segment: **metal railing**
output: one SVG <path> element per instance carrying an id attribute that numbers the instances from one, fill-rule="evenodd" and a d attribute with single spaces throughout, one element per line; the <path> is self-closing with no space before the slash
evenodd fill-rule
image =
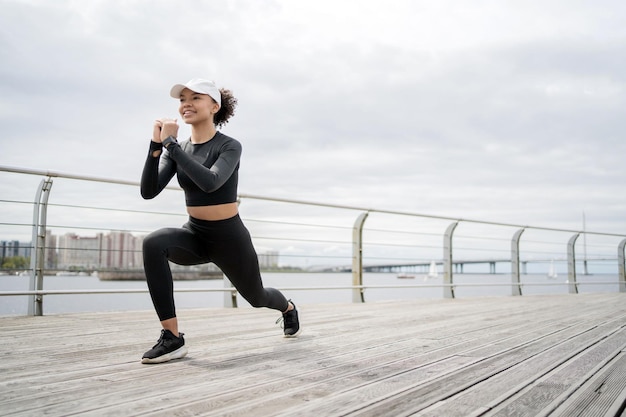
<path id="1" fill-rule="evenodd" d="M 239 199 L 291 207 L 295 205 L 311 210 L 328 209 L 345 213 L 341 224 L 324 224 L 290 220 L 246 219 L 260 225 L 259 231 L 252 236 L 257 241 L 287 241 L 350 246 L 350 255 L 323 258 L 336 264 L 329 269 L 351 271 L 352 286 L 298 287 L 280 289 L 314 290 L 351 289 L 353 302 L 364 302 L 366 289 L 385 288 L 415 288 L 440 287 L 445 298 L 455 298 L 455 288 L 485 285 L 493 286 L 504 285 L 510 287 L 512 296 L 520 296 L 524 286 L 557 285 L 548 283 L 522 283 L 520 278 L 529 263 L 547 263 L 562 251 L 551 253 L 541 247 L 562 243 L 530 240 L 523 241 L 521 237 L 532 233 L 552 233 L 569 237 L 566 244 L 567 280 L 568 293 L 579 293 L 579 267 L 587 268 L 587 245 L 582 263 L 577 248 L 578 237 L 590 238 L 595 237 L 608 239 L 610 243 L 601 243 L 603 255 L 590 258 L 617 266 L 618 286 L 620 292 L 626 292 L 625 257 L 626 235 L 585 230 L 575 230 L 505 223 L 327 203 L 270 197 L 241 193 Z M 137 182 L 0 166 L 0 172 L 42 177 L 32 202 L 32 223 L 5 222 L 0 225 L 30 227 L 32 240 L 29 274 L 29 291 L 1 291 L 0 296 L 29 296 L 28 315 L 43 315 L 43 297 L 47 295 L 70 294 L 136 293 L 148 291 L 143 289 L 129 290 L 43 290 L 46 246 L 50 207 L 148 214 L 152 216 L 173 214 L 165 212 L 126 208 L 109 208 L 70 204 L 50 204 L 50 197 L 54 178 L 94 183 L 102 187 L 107 184 L 139 187 Z M 389 285 L 364 285 L 363 270 L 376 264 L 384 265 L 391 270 L 417 269 L 435 261 L 443 270 L 442 282 L 437 284 Z M 511 282 L 507 284 L 462 284 L 454 282 L 455 268 L 462 270 L 464 265 L 478 262 L 488 263 L 492 266 L 491 273 L 495 273 L 495 263 L 506 263 L 510 265 Z M 365 223 L 371 215 L 408 219 L 418 222 L 436 222 L 440 226 L 446 223 L 445 232 L 433 231 L 432 224 L 423 230 L 378 228 L 365 229 Z M 326 237 L 331 229 L 343 232 L 351 231 L 349 240 L 324 238 L 303 237 L 284 236 L 278 231 L 280 227 L 291 228 L 297 225 L 302 230 L 309 228 L 324 229 Z M 209 288 L 177 289 L 176 292 L 223 292 L 225 306 L 236 306 L 236 291 L 225 278 L 224 288 Z M 398 247 L 421 250 L 429 255 L 416 260 L 413 254 L 397 257 L 385 255 L 385 248 L 392 248 L 395 254 Z M 481 229 L 474 234 L 466 235 L 456 233 L 461 225 Z M 509 250 L 477 242 L 509 242 Z M 12 205 L 28 203 L 24 200 L 2 200 L 0 203 Z M 347 216 L 355 217 L 350 228 L 345 223 Z M 476 254 L 482 251 L 492 255 L 478 259 Z M 377 242 L 375 236 L 385 234 L 387 240 Z M 495 236 L 489 236 L 485 229 L 498 230 Z M 71 229 L 77 226 L 58 224 L 54 226 Z M 471 253 L 473 257 L 461 258 L 458 253 Z M 432 244 L 433 237 L 444 238 L 437 244 Z M 462 247 L 462 241 L 471 241 L 471 246 Z M 419 243 L 405 241 L 409 239 L 421 239 Z M 287 218 L 293 217 L 293 210 L 289 209 Z M 614 256 L 605 250 L 612 246 Z M 166 189 L 181 192 L 176 186 Z M 270 232 L 263 231 L 269 224 Z M 423 239 L 428 238 L 430 243 L 423 243 Z M 616 285 L 615 281 L 602 283 Z M 336 265 L 340 259 L 344 264 Z M 371 249 L 372 255 L 365 256 Z M 414 228 L 421 229 L 417 223 Z M 524 244 L 529 247 L 521 249 Z"/>

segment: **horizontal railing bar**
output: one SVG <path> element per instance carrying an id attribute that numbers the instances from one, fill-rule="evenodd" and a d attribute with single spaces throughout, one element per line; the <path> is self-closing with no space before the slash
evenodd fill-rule
<path id="1" fill-rule="evenodd" d="M 455 288 L 470 287 L 511 287 L 510 283 L 455 283 L 451 284 L 426 284 L 404 285 L 375 285 L 341 286 L 301 287 L 275 287 L 282 291 L 338 290 L 371 289 L 395 289 L 418 288 L 434 288 L 451 287 Z M 105 290 L 83 289 L 77 290 L 48 290 L 26 291 L 0 291 L 0 296 L 59 295 L 65 295 L 114 294 L 125 294 L 148 293 L 148 289 L 107 289 Z M 235 287 L 226 287 L 222 288 L 184 288 L 176 289 L 173 291 L 182 293 L 205 292 L 236 292 Z M 522 287 L 570 285 L 566 282 L 557 282 L 553 283 L 522 283 L 518 285 Z M 600 281 L 596 282 L 577 282 L 577 286 L 586 285 L 615 285 L 616 281 Z"/>
<path id="2" fill-rule="evenodd" d="M 306 239 L 286 237 L 280 237 L 258 236 L 253 236 L 253 239 L 266 240 L 290 241 L 299 242 L 322 243 L 333 243 L 340 244 L 349 245 L 352 243 L 349 241 L 332 240 L 310 239 Z"/>
<path id="3" fill-rule="evenodd" d="M 286 291 L 299 290 L 320 290 L 343 289 L 393 289 L 416 288 L 423 288 L 462 287 L 510 287 L 512 283 L 471 283 L 459 284 L 455 283 L 451 284 L 445 284 L 425 284 L 403 285 L 371 285 L 349 286 L 339 287 L 335 286 L 331 287 L 276 287 L 277 289 Z M 569 285 L 567 282 L 556 282 L 554 283 L 523 283 L 519 286 L 548 286 Z M 615 281 L 605 281 L 603 282 L 577 282 L 577 285 L 583 285 L 600 284 L 605 285 L 618 283 Z"/>
<path id="4" fill-rule="evenodd" d="M 418 236 L 434 236 L 438 237 L 441 236 L 441 233 L 429 232 L 419 232 L 403 230 L 391 229 L 380 229 L 368 228 L 365 230 L 369 233 L 378 232 L 389 234 L 404 234 Z"/>
<path id="5" fill-rule="evenodd" d="M 143 214 L 150 213 L 148 214 L 170 215 L 174 216 L 187 217 L 188 215 L 183 213 L 169 212 L 160 212 L 141 210 L 127 209 L 123 209 L 112 207 L 110 207 L 80 206 L 82 205 L 69 204 L 49 203 L 48 205 L 51 207 L 55 207 L 74 208 L 94 210 L 103 211 L 110 211 L 132 213 Z"/>
<path id="6" fill-rule="evenodd" d="M 81 289 L 77 290 L 47 290 L 25 291 L 8 291 L 0 292 L 0 296 L 43 295 L 76 295 L 83 294 L 81 295 L 92 294 L 127 294 L 148 293 L 149 289 L 112 289 L 98 290 Z M 224 288 L 203 288 L 175 289 L 174 292 L 233 292 L 237 290 L 232 287 L 226 287 Z"/>
<path id="7" fill-rule="evenodd" d="M 362 211 L 372 213 L 376 213 L 435 219 L 457 222 L 464 222 L 498 226 L 560 232 L 608 236 L 624 237 L 625 235 L 621 234 L 570 229 L 561 229 L 548 227 L 524 225 L 471 219 L 427 214 L 414 213 L 402 211 L 389 210 L 369 208 L 360 206 L 344 205 L 308 201 L 274 197 L 267 197 L 244 193 L 239 193 L 239 197 L 259 200 L 330 208 Z M 49 171 L 0 166 L 0 171 L 33 175 L 100 182 L 125 185 L 139 186 L 140 182 L 134 181 L 120 180 L 89 176 L 69 174 Z M 180 187 L 169 186 L 165 188 L 171 189 L 180 190 Z"/>
<path id="8" fill-rule="evenodd" d="M 1 198 L 0 203 L 24 204 L 27 204 L 32 205 L 33 203 L 32 201 L 28 201 L 12 200 L 6 200 L 2 199 Z"/>
<path id="9" fill-rule="evenodd" d="M 1 224 L 0 222 L 0 226 L 23 226 L 31 227 L 35 226 L 31 223 L 6 223 L 2 222 Z"/>
<path id="10" fill-rule="evenodd" d="M 262 220 L 258 219 L 246 218 L 246 222 L 253 222 L 275 224 L 281 225 L 296 226 L 302 226 L 320 228 L 327 228 L 347 230 L 351 230 L 351 227 L 345 226 L 336 225 L 318 224 L 307 223 L 297 222 L 292 222 L 272 220 Z"/>
<path id="11" fill-rule="evenodd" d="M 321 207 L 354 210 L 363 211 L 374 213 L 388 214 L 446 220 L 457 222 L 465 222 L 482 224 L 500 226 L 540 230 L 573 233 L 584 233 L 598 235 L 623 237 L 625 234 L 618 234 L 602 232 L 597 232 L 569 229 L 563 229 L 507 223 L 503 223 L 465 218 L 459 218 L 426 214 L 415 213 L 400 211 L 377 209 L 357 206 L 343 205 L 315 202 L 303 200 L 294 200 L 282 198 L 257 196 L 256 195 L 240 193 L 239 196 L 245 198 L 269 201 L 307 205 Z"/>
<path id="12" fill-rule="evenodd" d="M 42 170 L 38 170 L 21 168 L 2 166 L 0 166 L 0 171 L 15 173 L 61 178 L 99 182 L 126 185 L 138 186 L 141 184 L 137 181 L 119 180 L 114 179 L 97 177 L 81 175 L 77 175 L 57 172 Z M 179 187 L 167 187 L 165 188 L 180 189 Z"/>

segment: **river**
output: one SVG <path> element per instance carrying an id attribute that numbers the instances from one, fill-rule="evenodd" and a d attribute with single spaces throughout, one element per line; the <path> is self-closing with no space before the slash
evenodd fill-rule
<path id="1" fill-rule="evenodd" d="M 263 273 L 264 286 L 283 288 L 286 296 L 298 304 L 317 303 L 348 303 L 352 301 L 352 291 L 347 289 L 301 290 L 291 288 L 314 287 L 350 287 L 352 278 L 350 273 Z M 44 314 L 113 311 L 127 311 L 153 309 L 148 292 L 123 294 L 44 295 Z M 399 279 L 394 273 L 365 273 L 363 285 L 376 286 L 401 286 L 420 285 L 420 288 L 370 288 L 365 290 L 365 301 L 376 301 L 400 299 L 433 298 L 443 298 L 443 288 L 438 286 L 442 281 L 441 276 L 425 280 L 423 274 L 416 274 L 414 279 Z M 455 296 L 460 298 L 474 296 L 507 296 L 511 294 L 509 274 L 454 274 L 454 282 L 460 286 L 455 289 Z M 101 281 L 95 276 L 62 276 L 44 276 L 44 290 L 75 290 L 146 289 L 144 281 Z M 522 275 L 522 284 L 537 283 L 541 286 L 523 286 L 523 294 L 564 294 L 568 292 L 565 275 L 552 280 L 541 274 Z M 176 308 L 207 308 L 224 306 L 224 292 L 180 292 L 176 294 Z M 618 292 L 617 275 L 609 274 L 578 276 L 579 292 Z M 1 296 L 0 301 L 0 316 L 27 314 L 28 296 Z M 0 276 L 0 291 L 19 291 L 28 290 L 29 276 Z M 224 281 L 219 280 L 175 281 L 175 288 L 224 288 Z M 238 307 L 249 308 L 249 304 L 238 295 Z M 475 284 L 480 283 L 488 285 L 463 287 L 464 284 Z"/>

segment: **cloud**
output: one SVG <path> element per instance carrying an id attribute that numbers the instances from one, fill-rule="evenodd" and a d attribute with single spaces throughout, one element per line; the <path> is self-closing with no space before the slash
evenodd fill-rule
<path id="1" fill-rule="evenodd" d="M 198 2 L 191 11 L 182 4 L 162 1 L 5 1 L 0 19 L 0 122 L 6 128 L 0 140 L 0 164 L 138 181 L 154 117 L 176 116 L 177 103 L 166 94 L 172 84 L 198 76 L 212 77 L 235 92 L 240 106 L 224 132 L 243 141 L 244 147 L 239 189 L 243 193 L 531 224 L 579 225 L 582 209 L 606 230 L 625 232 L 623 180 L 626 170 L 621 160 L 626 148 L 621 137 L 626 128 L 623 116 L 626 32 L 622 24 L 626 8 L 621 2 L 523 2 L 391 1 L 383 6 L 371 1 L 347 2 L 230 1 Z M 188 126 L 181 126 L 181 137 L 189 134 Z"/>

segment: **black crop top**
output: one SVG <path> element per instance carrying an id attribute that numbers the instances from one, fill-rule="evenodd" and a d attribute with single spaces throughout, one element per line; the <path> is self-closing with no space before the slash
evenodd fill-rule
<path id="1" fill-rule="evenodd" d="M 151 199 L 158 195 L 167 185 L 176 172 L 178 181 L 184 191 L 187 206 L 205 206 L 236 202 L 237 197 L 238 175 L 239 163 L 242 150 L 241 144 L 236 140 L 218 131 L 215 136 L 210 140 L 201 144 L 194 144 L 189 140 L 183 141 L 179 144 L 171 144 L 162 153 L 160 158 L 151 156 L 153 152 L 163 148 L 160 143 L 151 142 L 149 154 L 144 167 L 141 179 L 141 194 L 144 199 Z"/>

